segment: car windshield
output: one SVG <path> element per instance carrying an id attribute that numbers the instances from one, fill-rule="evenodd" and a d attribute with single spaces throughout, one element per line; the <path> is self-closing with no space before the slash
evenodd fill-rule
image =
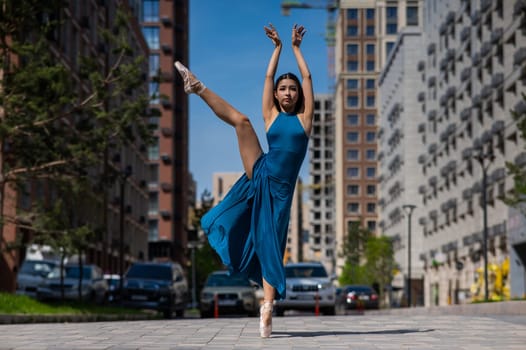
<path id="1" fill-rule="evenodd" d="M 211 274 L 207 280 L 206 286 L 220 286 L 224 287 L 237 286 L 251 286 L 250 281 L 246 278 L 235 276 L 230 276 L 226 274 Z"/>
<path id="2" fill-rule="evenodd" d="M 132 265 L 126 274 L 126 278 L 141 278 L 145 279 L 168 280 L 172 280 L 172 275 L 170 266 L 156 265 L 136 265 Z"/>
<path id="3" fill-rule="evenodd" d="M 70 278 L 80 278 L 80 267 L 78 266 L 66 266 L 65 269 L 65 277 Z M 83 267 L 82 271 L 83 273 L 83 279 L 87 279 L 91 278 L 91 271 L 90 267 Z"/>
<path id="4" fill-rule="evenodd" d="M 24 261 L 24 262 L 21 267 L 20 272 L 21 273 L 38 276 L 47 276 L 53 269 L 53 268 L 57 265 L 51 262 L 39 261 Z"/>
<path id="5" fill-rule="evenodd" d="M 286 277 L 291 278 L 307 278 L 311 277 L 318 278 L 324 278 L 328 277 L 326 270 L 323 266 L 291 266 L 285 268 L 286 272 Z"/>

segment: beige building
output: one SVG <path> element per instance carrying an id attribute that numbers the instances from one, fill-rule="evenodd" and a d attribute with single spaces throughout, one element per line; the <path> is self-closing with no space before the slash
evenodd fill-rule
<path id="1" fill-rule="evenodd" d="M 243 174 L 243 172 L 216 172 L 218 173 L 213 173 L 212 178 L 212 196 L 214 201 L 214 205 L 218 204 L 226 195 L 231 188 L 235 183 Z"/>

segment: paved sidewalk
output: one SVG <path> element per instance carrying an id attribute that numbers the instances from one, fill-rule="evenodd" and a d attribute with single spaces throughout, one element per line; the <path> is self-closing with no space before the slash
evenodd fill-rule
<path id="1" fill-rule="evenodd" d="M 445 349 L 525 349 L 526 339 L 526 316 L 510 316 L 504 315 L 492 316 L 438 315 L 381 315 L 367 314 L 359 315 L 317 317 L 310 315 L 275 317 L 272 338 L 260 339 L 258 331 L 258 318 L 186 319 L 138 321 L 75 323 L 18 324 L 0 326 L 0 349 L 55 349 L 180 349 L 184 350 L 211 349 L 335 349 Z"/>

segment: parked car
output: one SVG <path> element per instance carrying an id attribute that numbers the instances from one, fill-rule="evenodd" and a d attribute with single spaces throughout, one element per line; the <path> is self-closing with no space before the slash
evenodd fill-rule
<path id="1" fill-rule="evenodd" d="M 114 303 L 120 300 L 120 275 L 116 274 L 104 274 L 103 278 L 107 281 L 108 285 L 108 296 L 107 298 L 109 303 Z"/>
<path id="2" fill-rule="evenodd" d="M 375 290 L 371 287 L 366 285 L 346 285 L 343 289 L 338 300 L 338 304 L 342 306 L 345 310 L 352 309 L 379 309 L 379 300 L 378 295 Z"/>
<path id="3" fill-rule="evenodd" d="M 317 306 L 324 315 L 335 315 L 336 290 L 332 282 L 335 278 L 328 275 L 323 265 L 318 262 L 302 262 L 300 263 L 287 264 L 285 267 L 286 277 L 286 298 L 282 300 L 277 300 L 275 304 L 275 311 L 278 316 L 283 316 L 286 310 L 310 310 L 315 311 Z"/>
<path id="4" fill-rule="evenodd" d="M 165 318 L 171 318 L 174 312 L 179 317 L 184 316 L 184 311 L 187 305 L 189 299 L 188 284 L 183 272 L 182 268 L 178 263 L 168 262 L 157 263 L 149 262 L 136 262 L 131 265 L 124 277 L 121 302 L 123 306 L 142 309 L 150 309 L 162 312 Z"/>
<path id="5" fill-rule="evenodd" d="M 33 297 L 37 297 L 37 289 L 39 285 L 43 284 L 48 277 L 55 271 L 58 269 L 59 262 L 52 260 L 24 260 L 17 275 L 16 294 L 23 295 L 27 295 Z"/>
<path id="6" fill-rule="evenodd" d="M 82 270 L 80 265 L 74 264 L 69 264 L 64 267 L 64 279 L 62 284 L 61 281 L 60 272 L 58 269 L 41 284 L 37 289 L 37 298 L 43 300 L 58 300 L 62 298 L 62 289 L 64 292 L 64 299 L 69 300 L 78 300 L 79 296 L 79 289 L 80 287 L 82 300 L 85 301 L 95 302 L 101 304 L 107 301 L 108 285 L 105 279 L 104 281 L 102 270 L 98 266 L 91 264 L 82 265 Z M 79 283 L 81 272 L 82 271 L 82 279 L 80 285 Z"/>
<path id="7" fill-rule="evenodd" d="M 240 276 L 230 276 L 227 271 L 215 271 L 208 276 L 200 297 L 200 313 L 201 317 L 211 317 L 215 311 L 215 303 L 217 299 L 219 315 L 230 314 L 246 314 L 249 316 L 256 316 L 258 313 L 259 303 L 256 294 L 257 285 L 252 284 L 248 279 Z"/>

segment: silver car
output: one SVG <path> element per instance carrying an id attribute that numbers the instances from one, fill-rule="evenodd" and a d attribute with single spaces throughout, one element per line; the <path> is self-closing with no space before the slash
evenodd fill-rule
<path id="1" fill-rule="evenodd" d="M 81 270 L 79 265 L 72 265 L 64 266 L 64 277 L 63 284 L 61 284 L 60 273 L 55 273 L 44 281 L 37 289 L 37 298 L 44 300 L 48 299 L 53 300 L 59 300 L 62 296 L 62 289 L 64 292 L 64 299 L 69 300 L 78 300 L 80 286 L 81 295 L 83 301 L 89 301 L 99 303 L 103 303 L 107 301 L 109 287 L 107 282 L 103 277 L 102 269 L 95 265 L 82 265 L 82 279 L 79 284 L 80 275 Z"/>
<path id="2" fill-rule="evenodd" d="M 287 264 L 285 267 L 286 277 L 286 298 L 283 300 L 277 300 L 275 304 L 275 311 L 278 316 L 283 316 L 286 310 L 305 310 L 314 311 L 318 310 L 325 315 L 334 315 L 336 302 L 336 289 L 333 283 L 334 277 L 330 277 L 321 263 L 317 262 L 304 262 L 300 263 Z"/>
<path id="3" fill-rule="evenodd" d="M 219 315 L 230 314 L 246 314 L 249 316 L 255 316 L 258 314 L 259 306 L 258 298 L 256 296 L 256 290 L 257 286 L 251 283 L 248 279 L 238 276 L 230 276 L 227 271 L 215 271 L 209 275 L 201 292 L 200 305 L 200 313 L 201 317 L 212 317 L 217 311 Z"/>
<path id="4" fill-rule="evenodd" d="M 53 260 L 24 260 L 17 275 L 16 294 L 23 295 L 27 295 L 31 297 L 36 297 L 38 286 L 44 283 L 48 277 L 50 277 L 54 272 L 58 272 L 58 262 Z"/>

